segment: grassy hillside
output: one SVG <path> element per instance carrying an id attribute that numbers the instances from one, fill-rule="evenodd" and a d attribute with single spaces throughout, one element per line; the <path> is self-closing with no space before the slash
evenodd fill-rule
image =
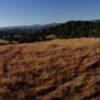
<path id="1" fill-rule="evenodd" d="M 50 41 L 46 42 L 24 44 L 16 45 L 18 44 L 13 45 L 1 46 L 0 49 L 0 100 L 15 100 L 13 99 L 20 100 L 71 100 L 100 100 L 100 48 L 100 40 L 98 37 L 97 39 L 91 38 L 85 39 L 87 38 L 81 38 L 81 39 L 57 40 Z"/>

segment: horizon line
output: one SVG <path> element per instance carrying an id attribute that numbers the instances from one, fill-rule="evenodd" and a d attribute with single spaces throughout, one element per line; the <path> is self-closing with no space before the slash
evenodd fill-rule
<path id="1" fill-rule="evenodd" d="M 21 24 L 17 25 L 10 25 L 4 26 L 0 26 L 0 30 L 2 28 L 9 28 L 16 27 L 14 28 L 19 27 L 24 27 L 22 26 L 27 27 L 35 25 L 46 25 L 56 23 L 57 24 L 61 24 L 71 21 L 96 21 L 100 20 L 100 19 L 71 19 L 69 20 L 68 20 L 60 22 L 53 22 L 45 23 L 41 23 L 29 24 L 25 24 L 19 25 Z"/>

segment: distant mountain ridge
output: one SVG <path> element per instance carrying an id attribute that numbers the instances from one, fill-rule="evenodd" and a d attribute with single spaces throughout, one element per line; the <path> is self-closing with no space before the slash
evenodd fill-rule
<path id="1" fill-rule="evenodd" d="M 30 25 L 18 26 L 14 26 L 6 27 L 2 27 L 1 26 L 0 31 L 9 30 L 13 30 L 18 29 L 21 30 L 19 29 L 26 30 L 24 29 L 28 30 L 27 29 L 37 30 L 35 31 L 40 30 L 46 28 L 50 28 L 51 26 L 51 28 L 61 24 L 65 24 L 63 23 L 52 23 L 48 24 L 42 24 L 44 25 L 36 24 Z M 95 23 L 99 23 L 100 25 L 100 19 L 96 19 L 94 20 L 85 20 L 82 22 L 86 22 L 86 21 Z M 76 21 L 72 20 L 71 21 L 67 21 L 64 23 L 73 22 L 78 22 Z M 79 21 L 81 21 L 80 19 Z"/>
<path id="2" fill-rule="evenodd" d="M 46 28 L 53 27 L 59 24 L 57 23 L 51 23 L 49 24 L 43 24 L 45 25 L 36 24 L 28 26 L 20 26 L 8 27 L 4 27 L 0 28 L 0 31 L 9 30 L 22 29 L 23 30 L 24 29 L 28 29 L 37 30 Z"/>

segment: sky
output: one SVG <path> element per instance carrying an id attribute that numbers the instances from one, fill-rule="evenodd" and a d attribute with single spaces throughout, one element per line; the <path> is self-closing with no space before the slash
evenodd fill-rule
<path id="1" fill-rule="evenodd" d="M 56 23 L 65 22 L 71 20 L 85 20 L 100 19 L 100 0 L 0 0 L 0 27 L 9 26 L 29 25 L 38 24 L 46 24 L 56 22 Z"/>

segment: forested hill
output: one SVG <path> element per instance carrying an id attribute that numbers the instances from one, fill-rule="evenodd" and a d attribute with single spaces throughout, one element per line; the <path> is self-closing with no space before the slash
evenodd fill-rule
<path id="1" fill-rule="evenodd" d="M 61 24 L 57 26 L 50 29 L 45 30 L 48 31 L 45 33 L 52 33 L 56 35 L 57 37 L 62 38 L 70 38 L 85 37 L 99 37 L 100 35 L 100 23 L 95 21 L 71 21 L 67 22 L 63 24 Z"/>
<path id="2" fill-rule="evenodd" d="M 26 30 L 28 29 L 23 30 L 19 29 L 16 29 L 12 31 L 9 30 L 3 31 L 0 32 L 1 34 L 0 33 L 0 38 L 7 40 L 11 42 L 14 41 L 20 42 L 24 42 L 28 43 L 26 42 L 42 41 L 50 39 L 59 38 L 73 38 L 88 37 L 100 37 L 100 22 L 96 21 L 71 21 L 61 24 L 55 25 L 57 26 L 47 28 L 40 30 L 34 32 L 34 31 L 30 29 Z M 49 39 L 48 36 L 51 36 Z"/>

